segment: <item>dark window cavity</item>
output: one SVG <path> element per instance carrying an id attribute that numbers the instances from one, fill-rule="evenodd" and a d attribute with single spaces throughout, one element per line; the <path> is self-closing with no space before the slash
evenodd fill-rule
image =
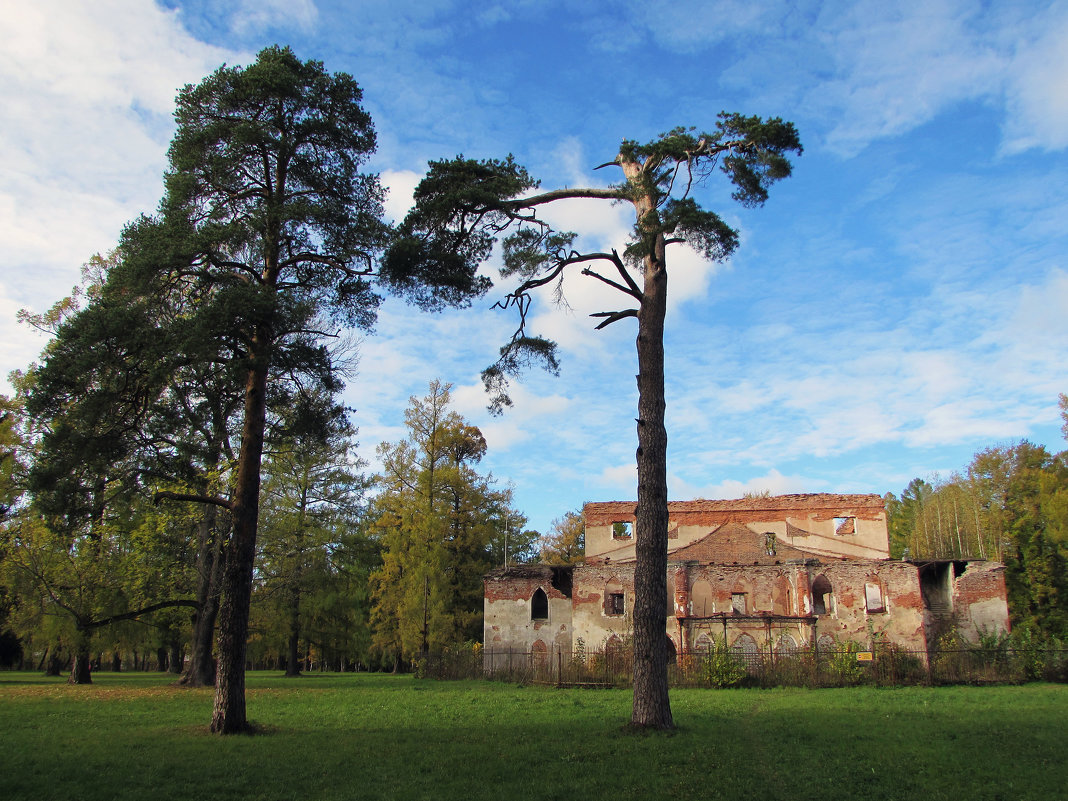
<path id="1" fill-rule="evenodd" d="M 531 620 L 548 620 L 549 605 L 547 596 L 543 589 L 539 588 L 535 590 L 531 600 Z"/>

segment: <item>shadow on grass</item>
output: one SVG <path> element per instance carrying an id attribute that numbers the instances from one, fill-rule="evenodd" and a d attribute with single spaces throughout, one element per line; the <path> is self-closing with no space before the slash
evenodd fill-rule
<path id="1" fill-rule="evenodd" d="M 928 799 L 1054 798 L 1068 785 L 1068 750 L 1063 737 L 1068 688 L 1050 685 L 1004 688 L 676 691 L 671 698 L 678 729 L 662 733 L 628 726 L 632 695 L 627 691 L 554 690 L 479 682 L 431 682 L 391 676 L 327 676 L 313 683 L 292 683 L 278 673 L 249 675 L 249 708 L 261 735 L 216 737 L 207 730 L 211 698 L 172 691 L 137 694 L 136 682 L 123 695 L 59 693 L 40 698 L 0 694 L 0 750 L 6 763 L 0 779 L 0 798 L 141 798 L 165 787 L 182 787 L 182 794 L 218 798 L 412 798 L 461 799 L 610 797 L 615 800 L 684 794 L 704 798 L 746 797 Z M 1006 743 L 1027 743 L 1027 748 L 1007 748 Z"/>

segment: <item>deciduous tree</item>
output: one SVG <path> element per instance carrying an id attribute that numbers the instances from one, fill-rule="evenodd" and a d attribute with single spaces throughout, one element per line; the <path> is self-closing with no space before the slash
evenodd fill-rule
<path id="1" fill-rule="evenodd" d="M 580 563 L 584 558 L 584 540 L 585 526 L 582 511 L 571 511 L 552 521 L 550 532 L 542 542 L 540 552 L 540 561 L 552 565 L 570 565 Z"/>
<path id="2" fill-rule="evenodd" d="M 404 417 L 409 432 L 407 440 L 379 447 L 383 470 L 379 480 L 382 490 L 371 511 L 382 547 L 382 566 L 371 577 L 375 639 L 380 651 L 405 660 L 452 643 L 478 637 L 481 632 L 482 591 L 481 576 L 493 565 L 490 544 L 505 516 L 521 527 L 525 520 L 510 508 L 511 492 L 493 487 L 493 478 L 479 475 L 473 468 L 485 453 L 486 443 L 480 431 L 450 409 L 450 385 L 433 381 L 425 398 L 411 398 Z"/>

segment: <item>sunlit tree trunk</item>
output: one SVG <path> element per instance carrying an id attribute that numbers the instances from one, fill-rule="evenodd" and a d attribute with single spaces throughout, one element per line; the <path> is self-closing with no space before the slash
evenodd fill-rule
<path id="1" fill-rule="evenodd" d="M 639 395 L 637 429 L 638 439 L 637 460 L 638 480 L 636 526 L 635 600 L 633 613 L 634 649 L 632 725 L 646 728 L 669 729 L 674 727 L 668 693 L 665 640 L 668 506 L 666 467 L 667 446 L 663 335 L 667 296 L 667 276 L 663 235 L 658 233 L 651 252 L 644 261 L 644 291 L 639 314 L 637 343 Z M 655 212 L 648 198 L 635 203 L 638 219 Z M 633 177 L 625 164 L 624 169 L 629 178 Z"/>
<path id="2" fill-rule="evenodd" d="M 248 627 L 259 505 L 260 473 L 266 417 L 267 360 L 265 351 L 253 355 L 253 367 L 249 372 L 246 388 L 244 421 L 232 510 L 233 526 L 222 582 L 223 599 L 220 611 L 219 662 L 216 679 L 211 732 L 223 734 L 236 733 L 248 730 L 244 690 Z M 262 334 L 254 344 L 262 346 Z"/>

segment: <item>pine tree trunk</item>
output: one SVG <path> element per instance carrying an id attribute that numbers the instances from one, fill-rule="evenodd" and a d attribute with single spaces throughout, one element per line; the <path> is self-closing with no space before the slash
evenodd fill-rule
<path id="1" fill-rule="evenodd" d="M 218 515 L 215 507 L 209 505 L 201 522 L 198 540 L 198 577 L 197 598 L 199 606 L 194 616 L 189 665 L 179 680 L 179 684 L 192 687 L 211 686 L 215 683 L 216 666 L 212 656 L 216 621 L 219 613 L 222 569 L 224 564 L 223 553 L 224 534 L 218 528 Z"/>
<path id="2" fill-rule="evenodd" d="M 220 734 L 244 733 L 249 730 L 245 702 L 245 670 L 248 628 L 258 517 L 260 474 L 266 414 L 267 359 L 261 352 L 259 358 L 253 357 L 253 367 L 249 372 L 246 388 L 245 413 L 232 508 L 233 528 L 223 575 L 218 641 L 219 662 L 216 680 L 211 731 Z"/>
<path id="3" fill-rule="evenodd" d="M 639 399 L 638 403 L 637 446 L 638 487 L 635 533 L 636 542 L 635 597 L 633 612 L 634 648 L 632 725 L 643 728 L 674 729 L 668 694 L 666 637 L 665 623 L 667 615 L 667 532 L 668 528 L 667 485 L 667 436 L 665 424 L 664 323 L 666 314 L 667 282 L 663 238 L 658 234 L 653 252 L 645 261 L 644 292 L 640 310 L 637 342 Z"/>

